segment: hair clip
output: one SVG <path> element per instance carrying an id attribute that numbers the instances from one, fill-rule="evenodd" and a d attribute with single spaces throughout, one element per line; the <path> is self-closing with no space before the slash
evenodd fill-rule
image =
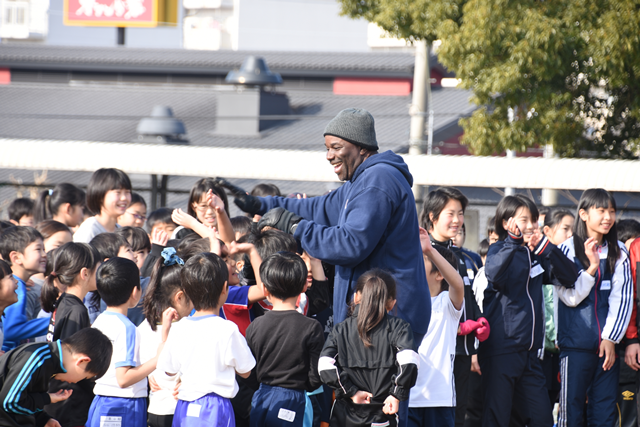
<path id="1" fill-rule="evenodd" d="M 49 189 L 48 191 L 48 195 L 51 196 L 53 195 L 53 189 Z"/>
<path id="2" fill-rule="evenodd" d="M 184 261 L 176 254 L 175 248 L 171 247 L 167 247 L 160 253 L 164 260 L 163 265 L 166 266 L 170 266 L 175 264 L 184 265 Z"/>

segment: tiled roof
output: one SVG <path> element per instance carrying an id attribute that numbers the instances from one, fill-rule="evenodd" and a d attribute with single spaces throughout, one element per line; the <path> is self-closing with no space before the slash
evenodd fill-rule
<path id="1" fill-rule="evenodd" d="M 105 84 L 64 85 L 60 84 L 12 84 L 0 87 L 0 137 L 31 139 L 46 139 L 129 142 L 137 138 L 136 127 L 140 119 L 149 115 L 154 105 L 167 105 L 172 107 L 176 117 L 184 121 L 191 145 L 223 147 L 310 150 L 323 150 L 322 132 L 327 122 L 344 108 L 355 107 L 368 109 L 375 117 L 377 136 L 382 150 L 406 151 L 410 120 L 408 113 L 411 98 L 407 96 L 390 97 L 334 95 L 330 92 L 288 91 L 290 104 L 297 118 L 280 122 L 257 137 L 236 137 L 215 135 L 217 94 L 215 86 L 164 85 L 160 86 Z M 456 89 L 435 89 L 432 95 L 432 108 L 435 112 L 434 124 L 436 142 L 438 130 L 446 127 L 472 111 L 474 106 L 469 103 L 470 92 Z"/>
<path id="2" fill-rule="evenodd" d="M 36 68 L 108 71 L 196 73 L 211 74 L 225 73 L 240 66 L 243 60 L 250 55 L 264 56 L 271 70 L 286 75 L 312 75 L 319 76 L 354 75 L 397 76 L 412 77 L 415 58 L 412 53 L 364 52 L 355 53 L 317 52 L 262 52 L 240 51 L 207 51 L 176 49 L 151 49 L 92 47 L 74 47 L 22 44 L 0 44 L 0 66 L 16 68 Z M 431 59 L 435 64 L 435 56 Z"/>

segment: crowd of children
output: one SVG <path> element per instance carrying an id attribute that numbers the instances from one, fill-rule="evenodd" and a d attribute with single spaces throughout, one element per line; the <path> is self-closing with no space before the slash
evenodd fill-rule
<path id="1" fill-rule="evenodd" d="M 0 359 L 0 425 L 62 427 L 328 426 L 553 426 L 610 426 L 637 421 L 637 410 L 620 399 L 619 388 L 633 395 L 640 362 L 635 285 L 640 252 L 640 223 L 633 220 L 616 221 L 616 200 L 604 189 L 585 190 L 575 211 L 542 209 L 522 193 L 502 198 L 477 253 L 464 249 L 466 197 L 457 189 L 443 186 L 428 193 L 419 217 L 419 233 L 431 301 L 429 330 L 418 343 L 409 323 L 395 316 L 396 278 L 375 266 L 359 277 L 352 277 L 354 294 L 347 319 L 334 326 L 332 319 L 334 266 L 309 256 L 291 234 L 271 228 L 258 216 L 230 218 L 225 180 L 206 178 L 194 183 L 186 210 L 163 208 L 148 213 L 145 200 L 134 192 L 125 171 L 102 168 L 94 173 L 85 192 L 69 183 L 41 192 L 36 200 L 17 198 L 8 209 L 10 221 L 0 223 L 0 306 L 3 355 Z M 260 184 L 250 195 L 282 197 L 275 184 Z"/>

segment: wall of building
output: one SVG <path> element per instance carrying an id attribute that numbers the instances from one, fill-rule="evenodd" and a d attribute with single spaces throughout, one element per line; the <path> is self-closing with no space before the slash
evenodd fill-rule
<path id="1" fill-rule="evenodd" d="M 63 21 L 63 0 L 50 0 L 49 13 L 49 26 L 45 44 L 53 45 L 76 46 L 117 46 L 117 29 L 112 27 L 98 27 L 64 26 Z M 178 24 L 174 27 L 140 28 L 126 28 L 125 46 L 141 48 L 182 48 L 182 31 L 183 11 L 180 6 Z"/>
<path id="2" fill-rule="evenodd" d="M 368 51 L 367 34 L 368 23 L 363 20 L 354 20 L 339 15 L 339 3 L 334 0 L 240 0 L 236 2 L 237 8 L 238 36 L 236 49 L 243 50 L 325 51 Z"/>

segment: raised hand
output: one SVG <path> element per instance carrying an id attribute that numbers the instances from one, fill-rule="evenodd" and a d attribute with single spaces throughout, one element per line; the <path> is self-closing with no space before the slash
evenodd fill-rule
<path id="1" fill-rule="evenodd" d="M 174 222 L 178 225 L 182 226 L 186 228 L 193 229 L 196 224 L 200 222 L 197 219 L 185 212 L 179 208 L 173 210 L 171 217 L 173 222 Z"/>
<path id="2" fill-rule="evenodd" d="M 269 211 L 262 217 L 258 223 L 258 228 L 261 232 L 266 227 L 274 228 L 285 232 L 291 234 L 295 231 L 294 225 L 298 224 L 303 218 L 281 207 L 277 207 Z"/>
<path id="3" fill-rule="evenodd" d="M 151 243 L 154 244 L 161 246 L 166 246 L 170 237 L 163 229 L 157 228 L 152 232 L 151 241 Z"/>
<path id="4" fill-rule="evenodd" d="M 166 342 L 170 329 L 174 320 L 179 320 L 180 318 L 177 312 L 174 308 L 170 307 L 163 312 L 162 321 L 163 325 L 162 332 L 162 343 Z"/>
<path id="5" fill-rule="evenodd" d="M 210 189 L 206 195 L 206 201 L 207 203 L 216 213 L 218 215 L 225 211 L 224 203 L 220 197 L 218 195 L 214 194 L 212 190 Z"/>
<path id="6" fill-rule="evenodd" d="M 533 234 L 528 244 L 529 248 L 533 251 L 542 239 L 543 237 L 538 227 L 537 226 L 534 230 Z"/>
<path id="7" fill-rule="evenodd" d="M 420 227 L 419 230 L 420 241 L 422 249 L 423 254 L 428 255 L 433 249 L 430 239 L 429 233 L 428 233 L 426 229 Z"/>
<path id="8" fill-rule="evenodd" d="M 589 261 L 591 266 L 599 266 L 600 261 L 598 252 L 597 247 L 597 241 L 592 237 L 585 240 L 584 247 L 585 253 Z"/>
<path id="9" fill-rule="evenodd" d="M 255 246 L 251 243 L 237 243 L 235 240 L 228 245 L 227 246 L 229 253 L 230 256 L 239 253 L 247 254 L 251 252 L 251 251 Z"/>
<path id="10" fill-rule="evenodd" d="M 513 235 L 519 237 L 521 237 L 521 232 L 517 225 L 515 218 L 512 217 L 507 221 L 506 230 Z"/>

